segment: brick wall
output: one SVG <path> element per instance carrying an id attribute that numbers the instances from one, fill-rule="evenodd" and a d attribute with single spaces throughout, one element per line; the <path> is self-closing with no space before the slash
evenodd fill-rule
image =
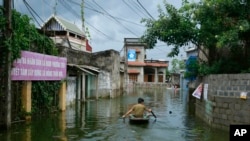
<path id="1" fill-rule="evenodd" d="M 203 99 L 199 100 L 197 99 L 195 103 L 196 105 L 195 112 L 197 116 L 201 118 L 206 122 L 213 127 L 225 130 L 229 130 L 230 124 L 250 124 L 250 74 L 221 74 L 219 75 L 210 75 L 202 78 L 200 81 L 205 84 L 208 84 L 208 99 L 206 100 Z M 247 99 L 241 99 L 240 96 L 241 92 L 247 92 Z"/>

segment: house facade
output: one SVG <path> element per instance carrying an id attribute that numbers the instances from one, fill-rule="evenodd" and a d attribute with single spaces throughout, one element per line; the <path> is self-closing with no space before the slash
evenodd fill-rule
<path id="1" fill-rule="evenodd" d="M 76 101 L 85 101 L 89 99 L 97 99 L 100 97 L 115 97 L 118 92 L 120 88 L 120 57 L 119 52 L 113 50 L 109 50 L 100 52 L 92 53 L 92 47 L 88 44 L 88 40 L 86 39 L 84 34 L 76 25 L 56 16 L 51 16 L 47 21 L 42 27 L 41 30 L 45 32 L 55 43 L 59 51 L 60 56 L 67 57 L 67 95 L 66 102 L 67 106 L 75 104 Z"/>
<path id="2" fill-rule="evenodd" d="M 124 53 L 125 51 L 124 58 L 124 64 L 125 82 L 130 83 L 135 83 L 133 82 L 142 83 L 146 82 L 161 83 L 165 83 L 166 79 L 166 70 L 168 67 L 168 61 L 147 59 L 146 56 L 146 44 L 142 42 L 141 42 L 139 38 L 125 38 L 124 41 Z"/>
<path id="3" fill-rule="evenodd" d="M 75 50 L 87 52 L 91 53 L 92 52 L 92 48 L 89 44 L 88 40 L 86 38 L 85 34 L 74 24 L 73 24 L 66 20 L 57 16 L 53 15 L 43 24 L 41 30 L 46 32 L 47 35 L 54 41 L 57 46 L 58 44 L 65 47 L 68 47 Z"/>

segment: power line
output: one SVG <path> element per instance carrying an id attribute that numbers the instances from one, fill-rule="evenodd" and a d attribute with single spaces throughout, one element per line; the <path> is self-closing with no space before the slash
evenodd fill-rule
<path id="1" fill-rule="evenodd" d="M 24 3 L 27 9 L 30 13 L 35 21 L 37 22 L 38 25 L 41 27 L 40 23 L 38 21 L 35 16 L 33 15 L 32 11 L 36 14 L 36 16 L 38 16 L 39 18 L 43 22 L 43 20 L 38 16 L 38 14 L 32 9 L 32 7 L 27 3 L 26 0 L 23 0 Z M 32 11 L 31 11 L 32 10 Z"/>
<path id="2" fill-rule="evenodd" d="M 105 16 L 111 17 L 112 19 L 116 18 L 115 19 L 119 20 L 133 24 L 137 25 L 138 26 L 144 27 L 144 26 L 131 21 L 126 20 L 121 18 L 115 17 L 111 15 L 106 11 L 104 10 L 106 13 L 104 13 L 95 9 L 91 6 L 91 4 L 88 3 L 88 5 L 89 5 L 92 7 L 90 8 L 86 6 L 84 6 L 85 8 L 93 11 L 97 13 L 101 14 Z M 102 33 L 102 34 L 110 39 L 113 39 L 111 38 L 107 35 L 94 27 L 90 24 L 87 25 L 89 25 L 97 31 Z M 80 4 L 74 1 L 70 0 L 71 3 L 76 5 L 80 6 Z M 73 9 L 67 6 L 66 8 L 68 9 L 68 8 L 72 10 L 73 10 Z M 74 15 L 79 15 L 78 13 L 74 12 Z M 119 21 L 118 23 L 120 23 Z"/>
<path id="3" fill-rule="evenodd" d="M 89 26 L 93 28 L 98 32 L 105 36 L 107 38 L 112 40 L 113 41 L 121 42 L 123 41 L 116 40 L 102 32 L 90 24 L 86 21 L 86 22 Z"/>
<path id="4" fill-rule="evenodd" d="M 45 0 L 43 0 L 44 3 L 50 7 L 52 6 Z"/>
<path id="5" fill-rule="evenodd" d="M 112 17 L 119 20 L 129 23 L 139 26 L 144 27 L 143 25 L 130 21 L 119 17 L 111 16 L 106 13 L 104 13 L 100 11 L 95 9 L 89 4 L 86 4 L 91 6 L 89 7 L 85 6 L 83 7 L 87 9 L 95 12 L 103 15 L 106 16 Z M 79 6 L 80 6 L 80 4 L 74 1 L 70 0 L 71 3 L 76 5 Z"/>
<path id="6" fill-rule="evenodd" d="M 132 0 L 127 1 L 130 2 L 132 6 L 133 6 L 141 13 L 146 17 L 148 17 L 148 15 L 144 13 L 144 11 L 139 4 Z"/>
<path id="7" fill-rule="evenodd" d="M 139 0 L 136 1 L 139 3 L 139 4 L 145 11 L 154 21 L 155 19 L 154 18 L 146 9 L 139 1 Z"/>
<path id="8" fill-rule="evenodd" d="M 134 8 L 129 5 L 125 0 L 122 0 L 131 10 L 139 16 L 142 17 L 142 16 L 138 14 L 136 10 L 134 10 Z"/>
<path id="9" fill-rule="evenodd" d="M 73 6 L 71 6 L 64 0 L 60 0 L 62 4 L 62 6 L 63 6 L 68 10 L 74 15 L 77 15 L 77 18 L 81 18 L 81 17 L 78 12 L 74 11 L 76 10 L 71 7 Z M 80 6 L 80 5 L 79 4 L 79 6 Z"/>
<path id="10" fill-rule="evenodd" d="M 139 36 L 137 35 L 125 26 L 115 18 L 110 14 L 103 8 L 97 3 L 96 4 L 95 0 L 93 0 L 94 3 L 104 11 L 113 19 L 118 23 L 121 25 L 128 31 L 137 37 Z"/>
<path id="11" fill-rule="evenodd" d="M 75 10 L 76 9 L 71 9 L 73 8 L 69 5 L 67 5 L 69 4 L 65 2 L 67 1 L 62 0 L 61 1 L 63 5 L 61 6 L 63 6 L 72 13 L 75 17 L 80 18 L 79 12 L 78 14 Z M 98 32 L 102 34 L 101 35 L 105 36 L 107 39 L 111 39 L 113 41 L 122 42 L 117 40 L 116 40 L 113 38 L 104 33 L 95 27 L 90 24 L 85 20 L 85 21 L 87 24 L 87 25 L 91 27 Z"/>
<path id="12" fill-rule="evenodd" d="M 92 4 L 87 1 L 85 1 L 86 5 L 90 5 L 88 6 L 94 9 L 94 5 L 93 7 Z"/>
<path id="13" fill-rule="evenodd" d="M 28 6 L 35 14 L 41 21 L 41 22 L 45 22 L 43 20 L 36 12 L 29 4 L 26 0 L 23 1 L 28 5 Z"/>
<path id="14" fill-rule="evenodd" d="M 122 18 L 112 16 L 114 17 L 112 18 L 115 18 L 119 20 L 133 24 L 138 26 L 145 27 L 143 25 L 130 21 L 126 20 Z M 101 14 L 105 16 L 109 16 L 109 17 L 111 16 L 107 14 L 99 11 L 95 9 L 87 7 L 85 7 L 85 8 L 93 11 L 97 13 Z"/>

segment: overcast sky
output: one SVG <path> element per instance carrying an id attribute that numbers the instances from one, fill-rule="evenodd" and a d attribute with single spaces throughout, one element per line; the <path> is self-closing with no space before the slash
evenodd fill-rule
<path id="1" fill-rule="evenodd" d="M 163 0 L 84 0 L 85 2 L 84 14 L 85 18 L 85 22 L 84 24 L 89 30 L 91 38 L 90 43 L 92 47 L 94 52 L 112 49 L 119 51 L 121 51 L 124 45 L 124 38 L 139 38 L 143 33 L 146 29 L 144 25 L 141 21 L 142 18 L 150 18 L 150 16 L 155 17 L 153 18 L 158 19 L 158 10 L 157 6 L 159 5 L 163 8 Z M 24 0 L 13 0 L 15 9 L 20 12 L 29 15 L 32 19 L 33 17 L 31 13 L 32 11 L 36 20 L 40 23 L 34 22 L 37 26 L 41 25 L 55 12 L 57 16 L 58 16 L 76 24 L 80 29 L 82 24 L 81 19 L 81 9 L 80 5 L 83 0 L 26 0 L 28 4 L 25 4 Z M 164 59 L 168 61 L 172 61 L 172 58 L 167 58 L 167 55 L 171 49 L 171 47 L 167 47 L 164 43 L 158 43 L 155 49 L 147 50 L 147 59 Z M 182 0 L 165 0 L 169 3 L 173 5 L 178 8 L 181 6 Z M 185 52 L 182 50 L 178 58 L 185 57 Z M 28 7 L 30 6 L 28 11 Z"/>

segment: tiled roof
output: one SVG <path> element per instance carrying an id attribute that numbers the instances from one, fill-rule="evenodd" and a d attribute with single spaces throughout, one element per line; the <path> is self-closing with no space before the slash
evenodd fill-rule
<path id="1" fill-rule="evenodd" d="M 168 64 L 162 63 L 146 63 L 146 66 L 159 67 L 168 67 Z"/>
<path id="2" fill-rule="evenodd" d="M 136 74 L 141 73 L 139 71 L 134 69 L 131 69 L 127 71 L 129 72 L 127 73 L 132 74 Z"/>
<path id="3" fill-rule="evenodd" d="M 147 65 L 143 62 L 133 61 L 135 62 L 131 61 L 128 61 L 128 66 L 143 66 Z"/>
<path id="4" fill-rule="evenodd" d="M 168 67 L 168 64 L 166 63 L 151 63 L 145 62 L 147 63 L 142 62 L 134 61 L 136 62 L 129 61 L 128 64 L 128 66 L 144 66 L 159 67 Z"/>

